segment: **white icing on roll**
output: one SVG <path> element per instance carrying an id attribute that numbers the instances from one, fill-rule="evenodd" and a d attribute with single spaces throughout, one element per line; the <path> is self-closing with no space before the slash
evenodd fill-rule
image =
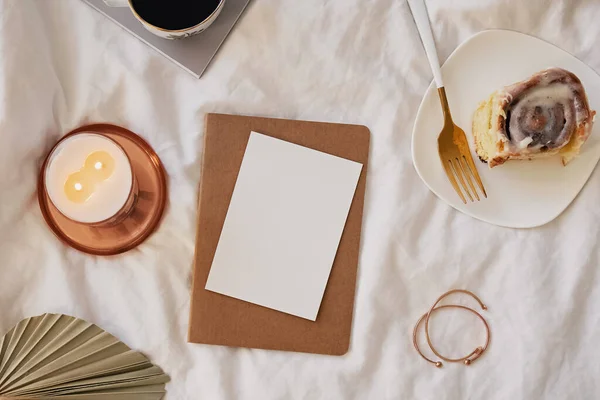
<path id="1" fill-rule="evenodd" d="M 501 93 L 504 97 L 503 106 L 506 116 L 505 121 L 501 121 L 500 132 L 505 138 L 509 147 L 518 151 L 522 154 L 558 150 L 565 146 L 570 140 L 578 125 L 589 118 L 589 110 L 582 85 L 578 78 L 568 71 L 557 68 L 552 68 L 536 74 L 527 80 L 508 87 Z"/>

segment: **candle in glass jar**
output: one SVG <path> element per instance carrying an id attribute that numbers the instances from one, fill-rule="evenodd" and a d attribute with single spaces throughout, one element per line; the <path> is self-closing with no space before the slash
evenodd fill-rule
<path id="1" fill-rule="evenodd" d="M 48 160 L 45 173 L 45 186 L 49 197 L 53 204 L 63 215 L 72 220 L 84 223 L 95 223 L 107 220 L 119 212 L 123 207 L 131 194 L 133 179 L 130 161 L 121 147 L 112 140 L 102 135 L 90 133 L 82 133 L 64 139 L 53 151 Z"/>

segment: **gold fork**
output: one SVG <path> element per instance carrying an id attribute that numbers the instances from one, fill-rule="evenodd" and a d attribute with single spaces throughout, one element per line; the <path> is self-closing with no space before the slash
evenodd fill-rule
<path id="1" fill-rule="evenodd" d="M 443 128 L 438 138 L 438 148 L 439 156 L 447 176 L 463 203 L 467 203 L 463 190 L 471 202 L 481 200 L 473 182 L 473 178 L 485 198 L 488 197 L 472 157 L 464 131 L 453 122 L 442 78 L 441 70 L 426 8 L 423 0 L 410 0 L 408 1 L 432 70 L 443 110 L 444 122 Z"/>

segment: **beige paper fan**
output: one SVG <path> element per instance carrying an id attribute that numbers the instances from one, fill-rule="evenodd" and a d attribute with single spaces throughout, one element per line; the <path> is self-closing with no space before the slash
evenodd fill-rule
<path id="1" fill-rule="evenodd" d="M 170 378 L 158 367 L 152 364 L 144 355 L 132 350 L 113 336 L 92 324 L 70 316 L 53 314 L 44 315 L 23 320 L 0 340 L 0 399 L 44 399 L 65 398 L 69 399 L 160 400 L 165 394 L 165 384 Z"/>

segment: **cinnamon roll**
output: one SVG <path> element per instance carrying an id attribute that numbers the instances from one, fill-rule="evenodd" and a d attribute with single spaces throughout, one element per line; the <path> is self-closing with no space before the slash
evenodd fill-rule
<path id="1" fill-rule="evenodd" d="M 580 80 L 571 72 L 558 68 L 551 68 L 537 73 L 525 80 L 503 88 L 495 92 L 485 101 L 480 104 L 474 115 L 473 122 L 473 134 L 475 139 L 476 151 L 480 159 L 493 167 L 512 159 L 530 159 L 559 155 L 564 166 L 579 153 L 581 147 L 590 135 L 595 114 L 589 107 L 586 94 Z"/>

